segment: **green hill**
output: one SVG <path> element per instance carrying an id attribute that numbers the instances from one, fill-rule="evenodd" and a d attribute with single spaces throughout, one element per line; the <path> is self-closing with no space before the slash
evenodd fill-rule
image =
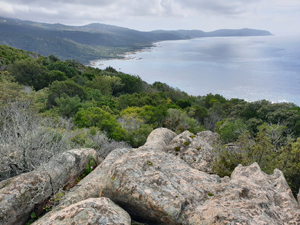
<path id="1" fill-rule="evenodd" d="M 153 45 L 151 43 L 166 40 L 179 40 L 203 37 L 222 36 L 246 36 L 271 35 L 268 31 L 264 31 L 248 29 L 234 30 L 221 30 L 207 33 L 199 30 L 186 30 L 166 31 L 162 30 L 147 32 L 143 32 L 126 28 L 102 24 L 91 24 L 83 26 L 70 26 L 59 24 L 53 24 L 41 23 L 29 21 L 25 21 L 0 17 L 0 44 L 6 45 L 30 51 L 36 52 L 45 56 L 53 54 L 63 60 L 71 58 L 85 64 L 92 60 L 107 58 L 115 58 L 120 57 L 120 54 L 130 51 L 135 51 Z"/>

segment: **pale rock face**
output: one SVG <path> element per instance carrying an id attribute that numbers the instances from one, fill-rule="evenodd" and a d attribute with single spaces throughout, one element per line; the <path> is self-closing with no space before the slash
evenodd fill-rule
<path id="1" fill-rule="evenodd" d="M 105 185 L 104 181 L 107 173 L 111 166 L 119 158 L 123 155 L 132 149 L 123 148 L 125 149 L 117 149 L 111 152 L 99 166 L 83 179 L 70 191 L 65 193 L 65 195 L 60 202 L 60 204 L 40 219 L 38 220 L 39 224 L 46 223 L 51 216 L 55 214 L 59 211 L 65 209 L 65 208 L 84 200 L 91 198 L 95 198 L 99 197 Z M 34 225 L 37 223 L 33 223 Z"/>
<path id="2" fill-rule="evenodd" d="M 222 178 L 201 171 L 185 157 L 190 150 L 199 146 L 203 150 L 211 151 L 211 146 L 207 143 L 212 143 L 214 137 L 207 132 L 191 137 L 191 133 L 185 132 L 177 137 L 172 131 L 163 128 L 155 130 L 151 133 L 145 145 L 137 149 L 118 149 L 110 153 L 101 165 L 80 182 L 76 187 L 66 194 L 59 206 L 33 224 L 36 225 L 55 221 L 59 224 L 63 224 L 70 219 L 71 215 L 78 221 L 84 217 L 89 222 L 98 217 L 94 209 L 98 203 L 87 203 L 83 201 L 90 198 L 105 197 L 110 199 L 129 213 L 134 220 L 151 225 L 195 225 L 228 224 L 267 225 L 300 224 L 300 212 L 298 205 L 291 192 L 281 171 L 275 170 L 272 175 L 268 175 L 261 171 L 257 163 L 247 166 L 238 165 L 232 174 L 231 178 L 227 177 Z M 173 145 L 188 141 L 190 145 L 184 145 L 188 148 L 183 148 L 181 157 L 173 152 Z M 77 217 L 82 211 L 84 216 Z M 192 157 L 199 157 L 197 154 Z"/>
<path id="3" fill-rule="evenodd" d="M 104 198 L 91 198 L 79 202 L 63 209 L 63 210 L 56 212 L 49 217 L 47 221 L 42 221 L 40 220 L 34 223 L 36 225 L 58 225 L 56 224 L 65 225 L 103 225 L 131 225 L 131 219 L 128 213 L 114 203 L 110 199 Z"/>
<path id="4" fill-rule="evenodd" d="M 35 171 L 23 174 L 0 182 L 0 224 L 6 225 L 13 224 L 15 225 L 22 224 L 28 220 L 31 212 L 35 205 L 42 202 L 67 184 L 74 181 L 85 168 L 85 166 L 89 161 L 90 157 L 97 159 L 97 154 L 95 150 L 91 149 L 76 149 L 65 152 L 51 159 L 49 163 L 42 166 Z"/>
<path id="5" fill-rule="evenodd" d="M 166 152 L 177 156 L 183 160 L 189 165 L 193 168 L 208 173 L 212 173 L 212 164 L 213 160 L 212 149 L 211 145 L 207 141 L 208 139 L 211 143 L 215 136 L 212 132 L 208 131 L 201 132 L 196 135 L 194 135 L 188 131 L 186 131 L 175 137 L 165 149 Z M 206 138 L 202 138 L 203 135 Z"/>
<path id="6" fill-rule="evenodd" d="M 164 150 L 168 144 L 172 141 L 175 136 L 176 138 L 176 133 L 168 129 L 164 128 L 157 128 L 151 132 L 147 139 L 147 141 L 144 146 L 150 148 L 148 149 L 153 149 L 157 151 L 164 151 Z"/>
<path id="7" fill-rule="evenodd" d="M 217 140 L 219 136 L 219 134 L 211 132 L 212 131 L 201 131 L 203 132 L 199 132 L 197 135 L 198 137 L 204 141 L 206 141 L 210 146 L 214 146 L 213 145 Z"/>
<path id="8" fill-rule="evenodd" d="M 31 172 L 14 177 L 0 182 L 0 224 L 4 225 L 19 224 L 25 224 L 26 220 L 27 222 L 30 214 L 33 209 L 35 204 L 42 202 L 48 197 L 52 195 L 52 188 L 49 175 L 45 172 Z"/>
<path id="9" fill-rule="evenodd" d="M 106 186 L 101 195 L 109 198 L 126 210 L 134 219 L 155 224 L 177 224 L 183 222 L 189 215 L 197 205 L 204 204 L 208 199 L 208 193 L 211 192 L 211 184 L 216 184 L 222 181 L 217 175 L 212 175 L 193 169 L 180 159 L 173 155 L 153 150 L 146 147 L 141 147 L 124 155 L 113 164 L 105 180 Z"/>
<path id="10" fill-rule="evenodd" d="M 281 171 L 275 170 L 273 175 L 268 175 L 261 171 L 257 163 L 255 163 L 249 166 L 243 166 L 239 165 L 232 174 L 231 179 L 228 178 L 223 180 L 221 184 L 213 186 L 211 196 L 209 201 L 202 205 L 198 205 L 194 210 L 194 215 L 188 218 L 186 224 L 261 224 L 265 225 L 274 224 L 300 224 L 300 211 L 298 208 L 297 203 L 290 190 Z"/>
<path id="11" fill-rule="evenodd" d="M 130 151 L 118 159 L 111 167 L 104 181 L 106 184 L 101 195 L 110 198 L 128 212 L 135 220 L 152 224 L 187 224 L 191 225 L 210 224 L 300 224 L 300 212 L 296 203 L 281 171 L 275 170 L 273 175 L 268 175 L 261 171 L 257 163 L 247 166 L 238 166 L 230 177 L 220 179 L 218 176 L 208 174 L 192 168 L 177 156 L 160 151 L 161 147 L 157 147 L 152 138 L 151 143 L 147 143 L 138 149 Z M 192 138 L 190 132 L 185 132 L 173 139 L 175 144 L 182 140 L 189 140 L 191 145 L 196 137 Z M 165 146 L 172 146 L 172 142 Z"/>
<path id="12" fill-rule="evenodd" d="M 47 164 L 41 166 L 36 170 L 40 171 L 44 171 L 48 173 L 51 178 L 53 192 L 55 193 L 61 188 L 68 184 L 72 186 L 79 175 L 81 173 L 84 171 L 86 166 L 91 158 L 95 159 L 98 163 L 98 159 L 96 151 L 93 149 L 72 149 L 52 158 Z"/>

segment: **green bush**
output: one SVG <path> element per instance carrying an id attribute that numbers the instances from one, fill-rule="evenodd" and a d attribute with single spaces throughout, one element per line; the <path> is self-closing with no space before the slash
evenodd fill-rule
<path id="1" fill-rule="evenodd" d="M 98 107 L 93 107 L 85 109 L 80 109 L 77 113 L 74 118 L 75 124 L 82 128 L 83 127 L 97 127 L 106 132 L 107 132 L 108 137 L 117 140 L 124 140 L 126 135 L 126 130 L 122 129 L 121 125 L 117 122 L 115 117 L 109 113 Z"/>
<path id="2" fill-rule="evenodd" d="M 220 139 L 226 143 L 233 142 L 237 140 L 240 135 L 240 134 L 244 133 L 247 129 L 246 125 L 241 121 L 243 120 L 238 120 L 232 121 L 228 120 L 225 120 L 217 122 L 216 126 L 215 131 L 219 133 L 220 137 Z"/>
<path id="3" fill-rule="evenodd" d="M 48 108 L 50 108 L 54 106 L 57 106 L 57 102 L 55 100 L 56 98 L 60 98 L 62 95 L 65 96 L 73 97 L 78 96 L 82 102 L 84 100 L 88 97 L 87 96 L 83 87 L 75 83 L 75 82 L 71 80 L 67 80 L 65 81 L 56 81 L 52 83 L 49 87 L 49 92 L 47 104 Z"/>

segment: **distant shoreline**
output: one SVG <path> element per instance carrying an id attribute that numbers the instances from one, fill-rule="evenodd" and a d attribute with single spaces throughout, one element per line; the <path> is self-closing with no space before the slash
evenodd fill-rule
<path id="1" fill-rule="evenodd" d="M 105 59 L 103 59 L 91 60 L 87 66 L 96 67 L 97 65 L 104 65 L 106 64 L 102 63 L 101 62 L 113 60 L 132 60 L 136 58 L 134 57 L 125 57 L 128 55 L 133 55 L 142 52 L 150 52 L 150 49 L 154 48 L 156 43 L 163 42 L 161 41 L 157 42 L 152 43 L 150 47 L 149 46 L 140 48 L 140 49 L 135 50 L 122 53 L 118 54 L 118 56 L 113 58 Z M 98 63 L 99 61 L 99 64 Z"/>

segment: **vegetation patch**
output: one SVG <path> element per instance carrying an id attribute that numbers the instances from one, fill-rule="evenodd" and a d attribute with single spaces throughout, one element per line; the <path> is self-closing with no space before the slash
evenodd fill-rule
<path id="1" fill-rule="evenodd" d="M 189 146 L 191 144 L 188 142 L 184 142 L 185 147 L 186 146 Z"/>
<path id="2" fill-rule="evenodd" d="M 176 148 L 175 146 L 175 151 L 179 152 L 181 149 L 178 145 Z"/>
<path id="3" fill-rule="evenodd" d="M 151 166 L 154 164 L 150 161 L 148 160 L 147 160 L 147 164 Z"/>
<path id="4" fill-rule="evenodd" d="M 201 131 L 206 130 L 217 132 L 221 138 L 214 144 L 213 153 L 215 157 L 213 164 L 214 172 L 221 176 L 229 176 L 238 164 L 247 165 L 257 162 L 263 171 L 271 174 L 275 168 L 282 170 L 287 181 L 296 197 L 300 187 L 299 175 L 300 171 L 300 139 L 300 107 L 292 103 L 273 103 L 266 100 L 250 102 L 240 99 L 226 99 L 218 94 L 208 94 L 204 96 L 191 96 L 164 83 L 158 82 L 149 85 L 139 77 L 126 74 L 110 67 L 103 70 L 89 66 L 85 66 L 75 60 L 61 60 L 56 56 L 52 55 L 48 57 L 0 45 L 0 83 L 0 133 L 1 153 L 0 162 L 7 170 L 6 179 L 18 174 L 31 171 L 66 149 L 79 148 L 93 148 L 98 151 L 98 155 L 105 158 L 113 148 L 106 147 L 111 143 L 123 146 L 127 143 L 136 148 L 143 145 L 152 131 L 159 127 L 165 127 L 176 133 L 187 131 L 191 132 L 189 140 L 195 138 L 195 134 Z M 96 166 L 96 161 L 90 160 L 78 181 L 91 172 Z M 173 149 L 175 155 L 180 154 L 180 146 Z M 190 146 L 191 142 L 183 142 L 181 147 Z M 14 161 L 15 167 L 10 167 L 10 161 Z M 24 86 L 33 88 L 25 92 Z M 227 145 L 233 141 L 236 145 Z M 111 58 L 115 54 L 109 54 Z M 152 165 L 151 161 L 146 164 Z"/>
<path id="5" fill-rule="evenodd" d="M 206 194 L 210 197 L 214 197 L 214 194 L 210 192 L 209 192 Z"/>

